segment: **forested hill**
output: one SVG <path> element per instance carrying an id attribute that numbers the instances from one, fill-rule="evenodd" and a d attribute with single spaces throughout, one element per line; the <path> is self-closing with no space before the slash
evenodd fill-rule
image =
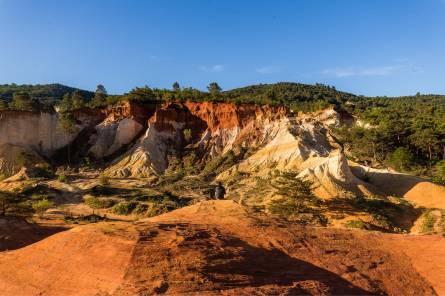
<path id="1" fill-rule="evenodd" d="M 11 101 L 15 93 L 28 93 L 30 97 L 36 99 L 45 105 L 53 105 L 60 101 L 66 93 L 72 93 L 78 90 L 86 100 L 91 100 L 92 97 L 94 97 L 94 93 L 89 91 L 82 90 L 60 84 L 29 85 L 5 84 L 0 86 L 0 99 L 7 102 Z"/>
<path id="2" fill-rule="evenodd" d="M 297 83 L 283 82 L 273 84 L 262 84 L 243 87 L 226 91 L 222 93 L 225 98 L 237 102 L 250 102 L 264 104 L 264 103 L 271 104 L 285 105 L 293 109 L 299 109 L 311 105 L 319 105 L 319 107 L 332 104 L 339 105 L 351 99 L 358 98 L 355 95 L 337 90 L 332 86 L 321 84 L 310 85 Z"/>
<path id="3" fill-rule="evenodd" d="M 99 92 L 99 99 L 92 105 L 96 107 L 114 104 L 131 99 L 147 101 L 173 101 L 178 100 L 183 101 L 187 100 L 196 101 L 227 101 L 237 103 L 247 103 L 279 105 L 284 105 L 296 111 L 311 111 L 334 105 L 338 107 L 347 106 L 354 106 L 352 112 L 361 113 L 372 107 L 383 107 L 403 102 L 409 105 L 426 104 L 432 106 L 445 105 L 445 96 L 435 95 L 421 95 L 401 97 L 377 97 L 371 98 L 340 91 L 332 86 L 321 84 L 312 85 L 288 82 L 281 82 L 273 84 L 259 84 L 228 90 L 222 90 L 216 82 L 210 83 L 205 92 L 191 87 L 181 87 L 176 81 L 171 89 L 164 89 L 144 87 L 136 88 L 122 95 L 108 95 L 104 86 L 99 85 L 95 93 L 60 84 L 30 85 L 5 84 L 0 86 L 0 103 L 9 104 L 13 99 L 14 94 L 24 94 L 46 106 L 58 104 L 65 97 L 74 95 L 87 103 L 93 100 Z"/>

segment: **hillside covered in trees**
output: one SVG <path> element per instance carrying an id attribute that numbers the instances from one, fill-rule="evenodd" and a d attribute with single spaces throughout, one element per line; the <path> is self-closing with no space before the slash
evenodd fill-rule
<path id="1" fill-rule="evenodd" d="M 367 162 L 375 166 L 383 165 L 392 167 L 397 170 L 413 173 L 417 175 L 432 177 L 435 182 L 445 184 L 445 96 L 433 95 L 423 95 L 417 94 L 416 96 L 391 98 L 387 97 L 365 98 L 356 98 L 342 107 L 360 120 L 358 124 L 352 127 L 342 127 L 337 130 L 340 138 L 349 148 L 352 155 L 361 162 Z"/>

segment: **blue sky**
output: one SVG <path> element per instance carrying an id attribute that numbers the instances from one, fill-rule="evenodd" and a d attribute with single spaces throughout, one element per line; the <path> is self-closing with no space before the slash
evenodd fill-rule
<path id="1" fill-rule="evenodd" d="M 248 0 L 63 0 L 0 0 L 0 83 L 49 83 L 56 82 L 87 89 L 94 89 L 98 83 L 104 84 L 110 93 L 122 93 L 136 86 L 169 87 L 176 80 L 182 85 L 204 89 L 209 82 L 217 81 L 224 90 L 250 84 L 284 81 L 311 83 L 319 82 L 334 85 L 339 89 L 365 95 L 407 95 L 417 93 L 445 93 L 445 0 Z"/>

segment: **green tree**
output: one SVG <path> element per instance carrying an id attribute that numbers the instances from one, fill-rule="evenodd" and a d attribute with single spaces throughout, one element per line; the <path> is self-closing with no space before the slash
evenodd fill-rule
<path id="1" fill-rule="evenodd" d="M 142 88 L 137 88 L 133 89 L 130 93 L 126 95 L 127 98 L 131 100 L 147 101 L 147 102 L 156 100 L 156 97 L 153 91 L 150 87 L 146 86 Z"/>
<path id="2" fill-rule="evenodd" d="M 91 102 L 91 106 L 94 108 L 98 108 L 105 107 L 107 103 L 107 92 L 104 86 L 100 84 L 97 87 L 94 98 L 93 99 Z"/>
<path id="3" fill-rule="evenodd" d="M 107 95 L 107 92 L 105 87 L 101 84 L 99 84 L 98 86 L 97 84 L 96 93 L 100 93 L 106 95 Z"/>
<path id="4" fill-rule="evenodd" d="M 180 90 L 180 86 L 178 82 L 174 82 L 172 86 L 172 88 L 174 92 L 178 92 Z"/>
<path id="5" fill-rule="evenodd" d="M 280 172 L 276 177 L 275 182 L 271 185 L 277 190 L 277 194 L 281 196 L 281 198 L 273 200 L 268 204 L 268 210 L 270 213 L 285 217 L 289 217 L 304 212 L 311 212 L 312 207 L 319 204 L 320 202 L 315 196 L 312 191 L 312 183 L 297 177 L 297 172 Z"/>
<path id="6" fill-rule="evenodd" d="M 77 90 L 76 92 L 75 90 L 71 96 L 72 104 L 72 108 L 73 110 L 77 110 L 85 107 L 85 99 L 82 93 L 83 92 L 81 92 Z"/>
<path id="7" fill-rule="evenodd" d="M 13 94 L 13 98 L 10 104 L 10 108 L 14 110 L 32 111 L 36 111 L 39 110 L 39 104 L 37 100 L 31 98 L 29 94 L 26 92 L 21 92 L 19 93 L 15 93 Z"/>
<path id="8" fill-rule="evenodd" d="M 418 128 L 410 137 L 411 143 L 426 155 L 431 162 L 434 156 L 440 148 L 438 144 L 440 143 L 436 133 L 432 128 Z"/>
<path id="9" fill-rule="evenodd" d="M 59 115 L 59 123 L 62 128 L 69 133 L 75 134 L 74 133 L 78 132 L 78 128 L 76 126 L 76 121 L 72 114 L 68 112 L 61 112 Z M 71 145 L 68 145 L 68 150 L 70 146 Z"/>
<path id="10" fill-rule="evenodd" d="M 207 88 L 210 93 L 210 94 L 215 95 L 219 94 L 222 90 L 220 86 L 215 82 L 213 82 L 209 84 Z"/>
<path id="11" fill-rule="evenodd" d="M 400 147 L 395 150 L 395 151 L 391 153 L 389 159 L 389 163 L 395 167 L 397 171 L 404 171 L 409 169 L 413 162 L 413 156 L 410 151 L 410 150 L 404 147 Z"/>
<path id="12" fill-rule="evenodd" d="M 59 110 L 59 112 L 68 112 L 72 110 L 73 108 L 73 104 L 71 94 L 67 93 L 63 96 L 63 98 L 59 103 L 57 106 Z"/>

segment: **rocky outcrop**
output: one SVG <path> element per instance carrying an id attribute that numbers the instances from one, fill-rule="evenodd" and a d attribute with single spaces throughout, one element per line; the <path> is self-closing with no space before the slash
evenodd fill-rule
<path id="1" fill-rule="evenodd" d="M 202 153 L 204 157 L 214 157 L 232 149 L 235 145 L 247 147 L 257 146 L 265 141 L 265 135 L 262 127 L 273 122 L 278 118 L 283 117 L 286 112 L 284 108 L 263 107 L 252 105 L 237 105 L 226 103 L 215 103 L 211 102 L 195 103 L 189 102 L 187 103 L 168 103 L 160 106 L 148 121 L 148 127 L 145 134 L 134 148 L 123 156 L 116 160 L 106 172 L 113 176 L 146 176 L 152 174 L 162 174 L 168 167 L 167 155 L 181 149 L 187 145 L 195 145 Z M 190 134 L 190 139 L 185 138 L 186 129 Z"/>
<path id="2" fill-rule="evenodd" d="M 59 122 L 59 118 L 57 113 L 32 112 L 20 111 L 5 111 L 0 113 L 0 145 L 7 144 L 24 147 L 36 151 L 41 154 L 49 157 L 58 149 L 62 148 L 72 141 L 77 135 L 77 133 L 69 133 L 62 128 Z"/>
<path id="3" fill-rule="evenodd" d="M 65 153 L 76 152 L 79 160 L 89 154 L 96 159 L 108 159 L 116 157 L 104 172 L 112 177 L 146 177 L 162 175 L 170 168 L 172 159 L 180 159 L 185 151 L 191 152 L 202 167 L 208 162 L 230 151 L 243 151 L 242 159 L 238 158 L 235 165 L 219 174 L 218 180 L 231 180 L 241 172 L 255 178 L 268 178 L 276 171 L 293 171 L 314 183 L 316 195 L 325 199 L 343 196 L 348 192 L 361 195 L 393 195 L 406 198 L 421 206 L 443 208 L 443 193 L 445 187 L 427 182 L 419 178 L 392 172 L 379 172 L 369 168 L 352 165 L 347 160 L 342 148 L 330 133 L 331 127 L 351 121 L 350 115 L 331 109 L 297 115 L 283 107 L 259 106 L 252 104 L 235 104 L 223 102 L 189 102 L 145 103 L 138 101 L 130 101 L 105 110 L 80 110 L 73 113 L 78 132 L 70 134 L 62 128 L 57 113 L 43 113 L 10 111 L 0 112 L 0 145 L 10 145 L 15 149 L 4 149 L 0 158 L 0 173 L 8 177 L 24 167 L 14 160 L 20 151 L 50 159 L 56 151 L 72 143 L 69 149 L 62 149 Z M 74 159 L 63 155 L 62 160 Z"/>
<path id="4" fill-rule="evenodd" d="M 104 121 L 97 125 L 94 132 L 89 139 L 90 148 L 87 153 L 96 159 L 100 159 L 111 155 L 126 145 L 127 145 L 136 140 L 143 130 L 147 125 L 147 121 L 155 112 L 156 108 L 156 104 L 146 104 L 134 101 L 129 101 L 125 103 L 105 110 L 107 116 Z"/>
<path id="5" fill-rule="evenodd" d="M 105 122 L 100 124 L 95 127 L 95 134 L 91 136 L 90 141 L 93 145 L 89 150 L 89 154 L 93 155 L 97 159 L 99 159 L 110 155 L 114 153 L 124 146 L 130 143 L 139 135 L 143 128 L 143 125 L 132 119 L 126 118 L 118 122 Z"/>
<path id="6" fill-rule="evenodd" d="M 102 120 L 103 114 L 98 110 L 85 109 L 77 111 L 73 113 L 74 121 L 74 131 L 68 131 L 62 127 L 60 116 L 58 113 L 18 111 L 4 111 L 0 112 L 0 145 L 7 144 L 23 147 L 25 149 L 32 150 L 39 154 L 49 158 L 59 149 L 66 146 L 74 140 L 85 127 L 97 124 Z"/>
<path id="7" fill-rule="evenodd" d="M 325 199 L 336 198 L 341 197 L 348 192 L 352 192 L 361 195 L 372 195 L 373 192 L 376 192 L 376 188 L 374 188 L 370 185 L 356 177 L 351 171 L 346 157 L 343 152 L 336 150 L 331 153 L 328 157 L 317 159 L 312 166 L 302 171 L 298 176 L 314 183 L 314 193 L 319 197 Z"/>

